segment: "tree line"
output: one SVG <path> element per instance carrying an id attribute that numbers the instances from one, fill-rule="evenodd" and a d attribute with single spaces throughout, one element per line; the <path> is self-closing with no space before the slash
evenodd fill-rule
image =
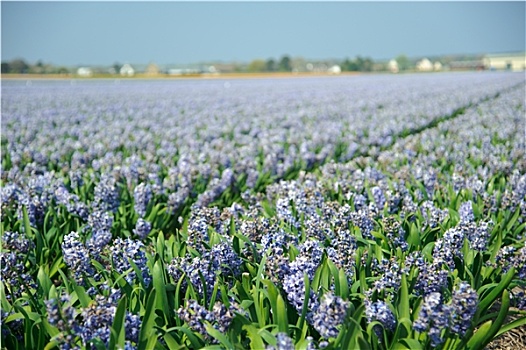
<path id="1" fill-rule="evenodd" d="M 61 66 L 55 66 L 51 64 L 46 64 L 39 60 L 34 64 L 28 64 L 25 60 L 21 59 L 14 59 L 10 61 L 1 62 L 1 73 L 4 74 L 67 74 L 71 72 L 68 68 Z"/>
<path id="2" fill-rule="evenodd" d="M 252 72 L 290 72 L 296 70 L 298 71 L 313 70 L 306 67 L 306 61 L 300 58 L 294 59 L 287 55 L 285 55 L 278 59 L 270 58 L 266 60 L 260 59 L 256 59 L 250 62 L 247 67 L 247 71 Z M 354 59 L 346 58 L 343 62 L 339 62 L 339 65 L 342 71 L 351 71 L 368 72 L 373 71 L 376 63 L 369 57 L 364 57 L 358 56 Z"/>

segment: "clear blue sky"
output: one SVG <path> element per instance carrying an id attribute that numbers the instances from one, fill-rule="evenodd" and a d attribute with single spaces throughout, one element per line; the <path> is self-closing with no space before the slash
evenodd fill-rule
<path id="1" fill-rule="evenodd" d="M 493 53 L 525 50 L 525 2 L 234 2 L 9 2 L 1 1 L 1 55 L 3 61 L 21 57 L 32 63 L 38 60 L 59 65 L 110 65 L 115 62 L 146 63 L 153 61 L 161 64 L 176 63 L 194 63 L 206 61 L 248 61 L 258 58 L 280 58 L 283 54 L 313 59 L 354 57 L 358 55 L 381 59 L 387 59 L 403 53 L 411 57 L 417 57 L 450 54 Z"/>

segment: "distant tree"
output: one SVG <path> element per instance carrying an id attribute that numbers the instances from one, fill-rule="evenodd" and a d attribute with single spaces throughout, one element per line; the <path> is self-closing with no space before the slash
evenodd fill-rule
<path id="1" fill-rule="evenodd" d="M 274 59 L 270 58 L 266 61 L 266 71 L 273 72 L 271 71 L 276 71 L 276 63 Z"/>
<path id="2" fill-rule="evenodd" d="M 45 71 L 45 67 L 44 63 L 40 60 L 38 60 L 36 64 L 32 65 L 29 66 L 29 73 L 40 74 L 46 73 Z"/>
<path id="3" fill-rule="evenodd" d="M 407 70 L 411 68 L 411 63 L 407 56 L 403 54 L 401 54 L 395 58 L 396 62 L 398 63 L 398 67 L 400 71 Z"/>
<path id="4" fill-rule="evenodd" d="M 248 68 L 247 68 L 249 72 L 264 72 L 266 69 L 266 62 L 263 60 L 259 59 L 255 59 L 249 63 Z"/>
<path id="5" fill-rule="evenodd" d="M 68 68 L 61 66 L 62 67 L 58 67 L 56 71 L 57 71 L 57 74 L 68 74 L 70 73 Z"/>
<path id="6" fill-rule="evenodd" d="M 20 57 L 9 62 L 9 73 L 16 73 L 18 74 L 23 73 L 27 73 L 29 70 L 29 65 L 22 59 Z"/>
<path id="7" fill-rule="evenodd" d="M 279 63 L 279 71 L 283 71 L 288 72 L 292 71 L 290 59 L 291 58 L 286 55 L 282 57 Z"/>
<path id="8" fill-rule="evenodd" d="M 341 67 L 343 71 L 354 71 L 369 72 L 373 70 L 374 65 L 374 61 L 370 58 L 368 57 L 364 58 L 358 55 L 355 59 L 351 60 L 350 61 L 347 57 L 342 63 Z"/>
<path id="9" fill-rule="evenodd" d="M 9 73 L 10 71 L 10 64 L 7 62 L 2 62 L 1 65 L 1 72 L 2 74 Z"/>
<path id="10" fill-rule="evenodd" d="M 351 62 L 349 59 L 350 58 L 345 58 L 345 60 L 341 63 L 341 67 L 342 71 L 350 71 L 349 67 Z"/>
<path id="11" fill-rule="evenodd" d="M 114 74 L 118 74 L 120 71 L 120 69 L 122 65 L 120 63 L 116 62 L 115 62 L 112 67 L 112 72 L 114 72 Z"/>
<path id="12" fill-rule="evenodd" d="M 11 61 L 9 65 L 10 69 L 10 73 L 23 74 L 28 73 L 29 69 L 29 65 L 22 59 L 15 59 Z"/>
<path id="13" fill-rule="evenodd" d="M 371 58 L 365 57 L 367 58 L 363 58 L 359 56 L 358 55 L 357 60 L 358 70 L 362 72 L 368 72 L 372 71 L 374 63 L 374 62 Z"/>
<path id="14" fill-rule="evenodd" d="M 298 72 L 307 70 L 306 66 L 307 64 L 306 60 L 304 58 L 300 57 L 291 58 L 291 59 L 290 63 L 292 71 L 294 71 Z"/>

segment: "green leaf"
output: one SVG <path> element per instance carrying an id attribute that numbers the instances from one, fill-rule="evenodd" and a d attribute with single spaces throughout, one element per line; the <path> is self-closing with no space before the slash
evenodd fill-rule
<path id="1" fill-rule="evenodd" d="M 419 350 L 423 349 L 422 344 L 417 340 L 416 339 L 404 338 L 399 341 L 399 343 L 403 343 L 408 349 L 413 350 Z"/>
<path id="2" fill-rule="evenodd" d="M 156 315 L 155 310 L 157 292 L 153 287 L 148 297 L 143 318 L 139 335 L 139 339 L 138 350 L 148 350 L 152 348 L 151 339 L 156 340 L 154 336 L 155 332 L 154 328 Z"/>
<path id="3" fill-rule="evenodd" d="M 511 229 L 519 217 L 520 215 L 521 209 L 519 208 L 517 208 L 514 214 L 510 219 L 507 224 L 506 229 L 507 232 L 511 231 Z"/>
<path id="4" fill-rule="evenodd" d="M 245 325 L 244 324 L 243 329 L 247 331 L 248 335 L 248 337 L 250 340 L 250 345 L 251 349 L 265 349 L 265 344 L 260 334 L 258 334 L 258 331 L 254 326 L 250 325 Z"/>
<path id="5" fill-rule="evenodd" d="M 360 333 L 357 337 L 357 341 L 360 350 L 366 350 L 371 349 L 371 347 L 370 345 L 364 338 Z"/>
<path id="6" fill-rule="evenodd" d="M 310 282 L 308 277 L 307 274 L 304 274 L 304 280 L 305 288 L 304 297 L 304 301 L 301 314 L 297 324 L 298 329 L 302 330 L 303 332 L 303 328 L 308 310 L 308 305 L 310 297 L 311 288 L 310 287 Z"/>
<path id="7" fill-rule="evenodd" d="M 22 206 L 23 218 L 23 223 L 25 232 L 28 237 L 32 237 L 33 233 L 26 207 L 24 206 Z M 43 246 L 42 242 L 40 242 L 40 250 L 41 250 Z M 37 251 L 39 242 L 37 240 Z"/>
<path id="8" fill-rule="evenodd" d="M 487 330 L 486 335 L 482 344 L 482 347 L 486 346 L 495 336 L 498 332 L 507 317 L 510 303 L 509 292 L 506 290 L 504 290 L 502 296 L 502 301 L 500 310 L 498 315 L 488 331 Z"/>
<path id="9" fill-rule="evenodd" d="M 50 289 L 52 285 L 52 281 L 51 280 L 48 276 L 44 269 L 44 266 L 40 266 L 38 271 L 37 278 L 41 287 L 42 287 L 43 295 L 48 296 L 49 294 Z"/>
<path id="10" fill-rule="evenodd" d="M 152 272 L 152 280 L 153 286 L 156 292 L 156 308 L 163 311 L 166 315 L 167 318 L 172 318 L 173 316 L 172 308 L 170 308 L 166 292 L 166 281 L 164 277 L 164 269 L 160 260 L 157 260 L 154 264 Z"/>
<path id="11" fill-rule="evenodd" d="M 488 331 L 490 330 L 492 324 L 491 320 L 480 326 L 473 336 L 470 339 L 467 344 L 467 349 L 472 350 L 482 349 L 484 341 Z"/>
<path id="12" fill-rule="evenodd" d="M 169 333 L 165 333 L 163 336 L 163 338 L 165 341 L 169 349 L 182 349 L 183 347 L 182 345 L 177 342 L 173 336 Z"/>
<path id="13" fill-rule="evenodd" d="M 115 313 L 114 320 L 112 326 L 112 331 L 110 339 L 110 349 L 119 348 L 124 348 L 125 338 L 125 328 L 124 330 L 125 322 L 126 311 L 127 301 L 127 296 L 123 296 L 119 302 Z"/>
<path id="14" fill-rule="evenodd" d="M 74 289 L 79 300 L 83 308 L 87 308 L 91 302 L 92 300 L 86 292 L 84 288 L 85 287 L 80 286 L 74 282 L 72 282 Z"/>
<path id="15" fill-rule="evenodd" d="M 362 303 L 354 312 L 348 320 L 347 331 L 343 335 L 342 339 L 339 345 L 343 349 L 347 349 L 362 348 L 357 345 L 359 342 L 358 337 L 362 336 L 360 332 L 362 328 L 360 324 L 360 320 L 363 314 L 366 306 Z"/>
<path id="16" fill-rule="evenodd" d="M 409 295 L 408 292 L 407 280 L 406 276 L 403 272 L 402 274 L 400 287 L 400 291 L 398 294 L 398 312 L 399 318 L 405 318 L 409 319 L 410 317 Z"/>
<path id="17" fill-rule="evenodd" d="M 193 349 L 200 349 L 203 347 L 203 343 L 189 328 L 185 326 L 180 326 L 182 327 L 175 327 L 175 329 L 182 332 L 186 335 L 192 346 L 190 347 Z"/>
<path id="18" fill-rule="evenodd" d="M 224 346 L 227 349 L 231 349 L 235 348 L 233 346 L 226 336 L 220 332 L 211 325 L 209 323 L 205 323 L 205 328 L 209 335 L 220 342 L 220 344 Z"/>
<path id="19" fill-rule="evenodd" d="M 518 319 L 517 319 L 512 322 L 501 327 L 495 336 L 496 337 L 497 337 L 510 330 L 526 325 L 526 316 L 523 317 Z"/>
<path id="20" fill-rule="evenodd" d="M 500 283 L 484 298 L 480 302 L 478 308 L 478 312 L 477 310 L 478 315 L 485 313 L 490 306 L 495 301 L 505 288 L 507 288 L 510 283 L 515 275 L 515 268 L 511 267 L 507 274 L 503 277 Z"/>
<path id="21" fill-rule="evenodd" d="M 267 286 L 268 299 L 270 303 L 274 322 L 278 324 L 278 328 L 280 332 L 288 332 L 288 328 L 287 311 L 286 305 L 281 295 L 276 287 L 272 281 L 268 280 L 261 281 Z"/>
<path id="22" fill-rule="evenodd" d="M 287 310 L 285 302 L 280 293 L 277 298 L 277 311 L 278 329 L 281 333 L 282 332 L 288 333 L 288 325 Z"/>

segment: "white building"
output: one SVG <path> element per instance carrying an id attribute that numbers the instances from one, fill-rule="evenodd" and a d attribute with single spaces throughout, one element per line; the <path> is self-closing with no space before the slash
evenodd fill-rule
<path id="1" fill-rule="evenodd" d="M 494 54 L 485 56 L 483 62 L 486 69 L 495 70 L 502 70 L 521 71 L 526 70 L 526 52 L 520 53 Z"/>
<path id="2" fill-rule="evenodd" d="M 437 61 L 433 63 L 433 67 L 435 71 L 439 71 L 442 70 L 442 66 L 441 62 Z"/>
<path id="3" fill-rule="evenodd" d="M 399 72 L 399 68 L 398 63 L 395 59 L 391 59 L 388 63 L 388 68 L 391 73 L 397 73 Z"/>
<path id="4" fill-rule="evenodd" d="M 135 72 L 134 68 L 129 64 L 125 63 L 120 69 L 120 75 L 123 76 L 134 76 Z"/>
<path id="5" fill-rule="evenodd" d="M 435 68 L 434 67 L 432 63 L 429 59 L 425 58 L 417 62 L 416 67 L 417 71 L 431 71 Z"/>
<path id="6" fill-rule="evenodd" d="M 81 76 L 82 77 L 89 77 L 93 76 L 93 72 L 91 68 L 87 67 L 79 67 L 77 71 L 77 75 Z"/>
<path id="7" fill-rule="evenodd" d="M 341 67 L 338 65 L 334 65 L 329 68 L 328 68 L 327 72 L 330 74 L 340 74 L 341 72 Z"/>

